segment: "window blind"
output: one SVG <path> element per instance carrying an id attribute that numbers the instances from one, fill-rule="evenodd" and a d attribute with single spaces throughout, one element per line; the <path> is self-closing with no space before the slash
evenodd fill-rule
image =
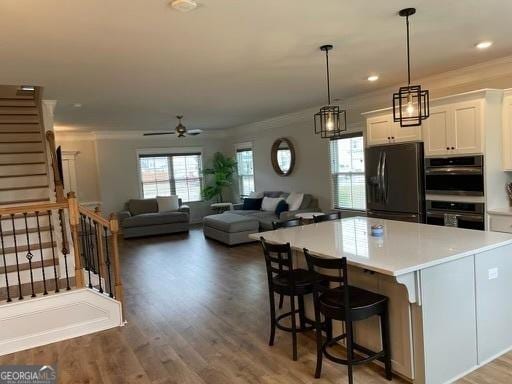
<path id="1" fill-rule="evenodd" d="M 255 190 L 254 183 L 253 156 L 252 148 L 241 148 L 243 149 L 238 149 L 236 154 L 237 158 L 237 171 L 239 182 L 239 192 L 241 196 L 247 196 Z"/>
<path id="2" fill-rule="evenodd" d="M 142 185 L 142 194 L 143 198 L 153 198 L 159 196 L 164 196 L 177 195 L 183 202 L 200 201 L 202 198 L 202 176 L 201 153 L 183 153 L 177 154 L 139 155 L 140 173 L 140 178 Z"/>
<path id="3" fill-rule="evenodd" d="M 330 145 L 331 170 L 332 184 L 332 199 L 333 207 L 339 209 L 366 210 L 366 200 L 364 152 L 364 144 L 362 134 L 357 134 L 337 139 L 331 140 Z"/>

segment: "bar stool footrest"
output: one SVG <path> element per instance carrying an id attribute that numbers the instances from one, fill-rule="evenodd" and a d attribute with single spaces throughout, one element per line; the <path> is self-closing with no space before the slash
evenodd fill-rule
<path id="1" fill-rule="evenodd" d="M 351 365 L 357 365 L 364 364 L 376 360 L 383 360 L 385 353 L 384 351 L 374 352 L 364 347 L 358 345 L 354 343 L 353 345 L 353 349 L 364 354 L 369 357 L 363 358 L 356 358 L 352 360 Z M 325 357 L 330 360 L 336 363 L 344 365 L 348 365 L 348 361 L 339 357 L 335 356 L 328 351 L 328 348 L 335 346 L 340 341 L 346 338 L 346 334 L 342 334 L 325 342 L 322 346 L 322 351 Z"/>
<path id="2" fill-rule="evenodd" d="M 292 312 L 291 311 L 280 315 L 276 317 L 275 322 L 276 320 L 276 327 L 281 330 L 288 332 L 293 332 L 292 328 L 281 324 L 280 321 L 292 316 Z M 307 318 L 305 320 L 306 326 L 304 327 L 296 327 L 295 331 L 298 332 L 304 332 L 309 331 L 315 329 L 315 325 L 313 321 Z M 295 314 L 299 314 L 299 310 L 295 310 Z"/>

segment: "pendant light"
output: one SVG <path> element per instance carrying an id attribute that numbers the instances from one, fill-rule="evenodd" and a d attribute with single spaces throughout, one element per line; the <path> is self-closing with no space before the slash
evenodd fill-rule
<path id="1" fill-rule="evenodd" d="M 327 138 L 331 139 L 339 137 L 342 132 L 346 131 L 346 110 L 341 110 L 339 106 L 331 105 L 330 84 L 329 61 L 328 52 L 333 49 L 333 45 L 324 45 L 320 47 L 321 51 L 325 52 L 326 58 L 327 89 L 327 98 L 328 104 L 322 107 L 319 112 L 314 115 L 315 134 L 321 134 L 321 138 Z"/>
<path id="2" fill-rule="evenodd" d="M 416 8 L 407 8 L 400 11 L 399 15 L 406 18 L 407 40 L 407 67 L 408 85 L 405 87 L 400 87 L 398 92 L 393 94 L 393 116 L 395 122 L 400 122 L 401 127 L 421 126 L 422 121 L 429 117 L 429 90 L 422 90 L 420 85 L 411 85 L 410 55 L 409 28 L 409 17 L 416 13 Z"/>

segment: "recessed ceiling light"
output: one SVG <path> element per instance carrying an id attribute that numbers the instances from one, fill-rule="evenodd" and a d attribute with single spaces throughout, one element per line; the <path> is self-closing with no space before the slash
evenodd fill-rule
<path id="1" fill-rule="evenodd" d="M 73 107 L 77 108 L 81 108 L 82 106 L 82 104 L 80 103 L 77 103 L 73 104 Z"/>
<path id="2" fill-rule="evenodd" d="M 484 49 L 488 48 L 493 45 L 493 42 L 491 41 L 483 41 L 476 44 L 475 47 L 479 49 Z"/>
<path id="3" fill-rule="evenodd" d="M 379 76 L 377 75 L 371 75 L 369 76 L 368 76 L 367 80 L 371 82 L 374 82 L 378 80 L 379 78 Z"/>
<path id="4" fill-rule="evenodd" d="M 193 10 L 197 7 L 197 3 L 193 0 L 173 0 L 171 3 L 171 7 L 181 12 L 188 12 Z"/>

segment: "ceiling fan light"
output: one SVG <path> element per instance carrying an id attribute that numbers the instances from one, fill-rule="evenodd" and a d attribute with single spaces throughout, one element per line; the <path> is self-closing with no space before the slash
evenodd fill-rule
<path id="1" fill-rule="evenodd" d="M 175 0 L 171 2 L 171 7 L 174 9 L 184 13 L 189 12 L 193 10 L 197 7 L 197 3 L 193 0 Z"/>

